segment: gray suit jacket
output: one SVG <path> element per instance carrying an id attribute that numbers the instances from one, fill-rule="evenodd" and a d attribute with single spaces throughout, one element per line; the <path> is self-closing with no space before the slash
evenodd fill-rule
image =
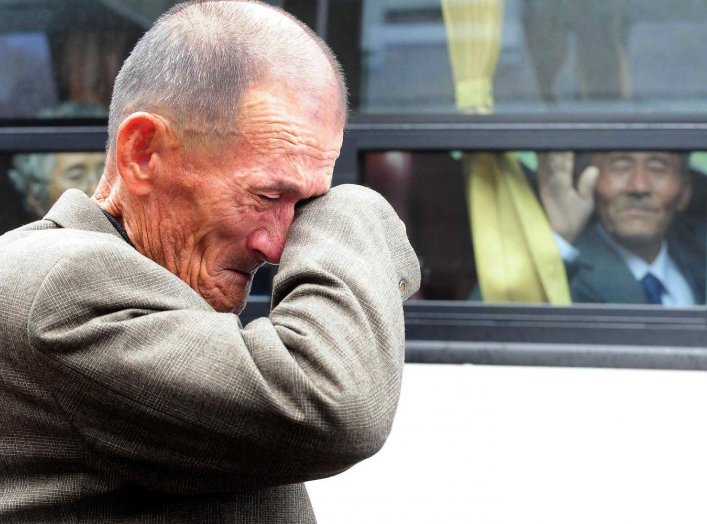
<path id="1" fill-rule="evenodd" d="M 242 327 L 236 315 L 216 312 L 179 278 L 140 254 L 121 238 L 96 205 L 76 189 L 65 193 L 44 219 L 0 236 L 0 522 L 202 522 L 295 523 L 315 521 L 303 482 L 335 474 L 376 453 L 388 436 L 398 399 L 404 353 L 403 301 L 419 286 L 419 268 L 400 221 L 382 197 L 363 187 L 343 186 L 299 208 L 275 279 L 271 314 Z"/>
<path id="2" fill-rule="evenodd" d="M 575 244 L 581 254 L 577 261 L 568 267 L 570 286 L 573 302 L 609 303 L 624 304 L 647 304 L 648 302 L 644 289 L 634 277 L 622 259 L 607 243 L 594 226 L 586 228 Z M 705 266 L 703 262 L 690 256 L 675 243 L 669 243 L 669 252 L 688 282 L 698 303 L 705 304 Z"/>

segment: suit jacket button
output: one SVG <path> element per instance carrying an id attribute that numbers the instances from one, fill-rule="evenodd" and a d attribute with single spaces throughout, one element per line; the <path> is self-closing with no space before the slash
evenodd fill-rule
<path id="1" fill-rule="evenodd" d="M 408 288 L 408 284 L 406 280 L 402 279 L 399 282 L 399 289 L 401 294 L 405 294 Z"/>

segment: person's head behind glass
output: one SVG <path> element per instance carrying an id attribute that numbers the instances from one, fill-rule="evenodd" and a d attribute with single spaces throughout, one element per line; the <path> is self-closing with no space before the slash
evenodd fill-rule
<path id="1" fill-rule="evenodd" d="M 686 208 L 692 195 L 692 188 L 686 155 L 667 151 L 614 151 L 593 153 L 592 164 L 600 168 L 595 190 L 597 219 L 602 226 L 617 242 L 646 260 L 651 260 L 657 255 L 668 229 L 678 214 Z"/>
<path id="2" fill-rule="evenodd" d="M 22 199 L 22 204 L 31 217 L 42 218 L 65 190 L 75 188 L 91 195 L 96 187 L 105 167 L 105 153 L 85 152 L 60 152 L 58 153 L 40 153 L 18 154 L 13 157 L 9 177 Z M 37 116 L 41 119 L 64 119 L 73 118 L 90 119 L 105 118 L 107 114 L 106 108 L 99 105 L 69 100 L 43 110 Z"/>
<path id="3" fill-rule="evenodd" d="M 23 204 L 28 212 L 37 217 L 43 217 L 65 190 L 72 188 L 78 189 L 90 195 L 95 188 L 103 172 L 105 161 L 105 153 L 83 152 L 70 152 L 72 153 L 24 154 L 17 154 L 13 159 L 13 166 L 9 174 L 10 178 L 23 199 Z"/>

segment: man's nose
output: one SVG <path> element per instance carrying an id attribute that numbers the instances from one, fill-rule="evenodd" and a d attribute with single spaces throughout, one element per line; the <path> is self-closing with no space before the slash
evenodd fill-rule
<path id="1" fill-rule="evenodd" d="M 649 193 L 652 189 L 652 185 L 650 177 L 646 170 L 639 166 L 631 172 L 627 185 L 628 191 L 635 193 Z"/>
<path id="2" fill-rule="evenodd" d="M 285 245 L 294 214 L 294 209 L 285 216 L 279 216 L 277 220 L 262 227 L 255 230 L 249 237 L 249 249 L 256 251 L 263 260 L 271 264 L 279 264 Z"/>
<path id="3" fill-rule="evenodd" d="M 262 260 L 271 264 L 279 264 L 282 253 L 284 249 L 286 235 L 276 234 L 265 229 L 258 229 L 250 235 L 249 248 L 257 253 Z"/>

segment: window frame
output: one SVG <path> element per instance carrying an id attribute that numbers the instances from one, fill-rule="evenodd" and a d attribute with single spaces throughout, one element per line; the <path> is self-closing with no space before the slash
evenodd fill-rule
<path id="1" fill-rule="evenodd" d="M 598 367 L 668 369 L 707 369 L 707 307 L 672 308 L 638 305 L 575 305 L 567 307 L 544 305 L 495 305 L 454 301 L 410 301 L 405 306 L 407 334 L 406 362 Z M 429 151 L 444 150 L 498 151 L 531 150 L 664 150 L 685 151 L 704 150 L 707 143 L 707 119 L 670 115 L 641 115 L 629 119 L 622 115 L 573 116 L 513 115 L 473 116 L 353 115 L 347 127 L 336 183 L 360 181 L 359 156 L 365 152 L 400 150 Z"/>

